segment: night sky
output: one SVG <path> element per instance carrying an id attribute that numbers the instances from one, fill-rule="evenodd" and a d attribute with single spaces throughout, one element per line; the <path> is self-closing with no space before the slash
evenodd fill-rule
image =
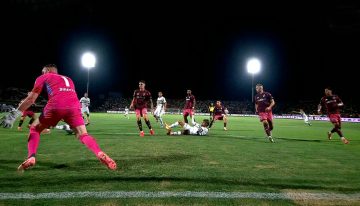
<path id="1" fill-rule="evenodd" d="M 276 100 L 287 101 L 320 99 L 326 86 L 331 86 L 342 99 L 349 101 L 359 101 L 359 95 L 353 95 L 359 78 L 354 72 L 360 68 L 360 8 L 355 5 L 338 4 L 310 5 L 284 5 L 284 9 L 276 5 L 206 5 L 153 5 L 128 5 L 107 1 L 55 1 L 45 0 L 19 1 L 3 1 L 1 11 L 1 47 L 2 52 L 1 77 L 1 88 L 16 87 L 31 89 L 35 79 L 41 72 L 42 66 L 51 63 L 58 65 L 60 74 L 69 76 L 74 80 L 79 96 L 86 90 L 87 72 L 81 65 L 80 59 L 83 52 L 90 51 L 96 53 L 97 65 L 90 73 L 90 97 L 111 92 L 119 92 L 125 97 L 130 97 L 142 78 L 147 82 L 147 87 L 155 97 L 160 89 L 167 98 L 183 99 L 187 89 L 192 89 L 195 96 L 199 99 L 251 100 L 251 77 L 246 70 L 246 60 L 251 57 L 258 57 L 262 63 L 261 73 L 255 75 L 255 83 L 262 82 L 266 90 L 272 93 Z"/>

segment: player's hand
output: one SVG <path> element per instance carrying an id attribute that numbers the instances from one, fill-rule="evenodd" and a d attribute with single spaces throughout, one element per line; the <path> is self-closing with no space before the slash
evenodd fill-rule
<path id="1" fill-rule="evenodd" d="M 5 128 L 12 128 L 13 125 L 17 117 L 18 117 L 23 113 L 18 110 L 14 110 L 10 112 L 4 116 L 0 119 L 0 125 Z"/>
<path id="2" fill-rule="evenodd" d="M 265 111 L 270 111 L 272 109 L 270 107 L 266 107 Z"/>
<path id="3" fill-rule="evenodd" d="M 133 105 L 131 104 L 129 107 L 129 109 L 133 109 Z"/>

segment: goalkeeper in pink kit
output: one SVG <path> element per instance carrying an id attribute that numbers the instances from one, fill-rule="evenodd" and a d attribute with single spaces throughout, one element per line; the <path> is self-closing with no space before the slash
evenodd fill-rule
<path id="1" fill-rule="evenodd" d="M 40 134 L 42 130 L 51 127 L 55 127 L 60 120 L 64 120 L 74 131 L 77 137 L 90 151 L 94 153 L 99 160 L 111 170 L 115 170 L 117 166 L 115 161 L 112 159 L 100 149 L 95 139 L 87 133 L 82 116 L 79 101 L 75 89 L 73 81 L 69 77 L 63 76 L 58 74 L 56 65 L 51 64 L 45 66 L 42 70 L 42 75 L 36 79 L 34 87 L 23 102 L 19 105 L 18 109 L 12 111 L 3 117 L 0 121 L 1 125 L 6 128 L 11 128 L 16 118 L 22 114 L 22 112 L 32 105 L 43 90 L 46 90 L 48 95 L 48 101 L 39 119 L 38 123 L 35 123 L 31 126 L 28 138 L 28 158 L 17 169 L 21 171 L 28 169 L 35 165 L 36 161 L 35 158 L 40 139 Z"/>

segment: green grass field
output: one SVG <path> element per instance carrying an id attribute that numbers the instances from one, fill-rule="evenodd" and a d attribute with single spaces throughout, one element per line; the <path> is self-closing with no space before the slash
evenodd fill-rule
<path id="1" fill-rule="evenodd" d="M 343 132 L 350 141 L 350 145 L 344 145 L 335 133 L 332 141 L 327 139 L 326 133 L 331 127 L 331 123 L 314 121 L 311 127 L 304 124 L 302 120 L 293 120 L 275 119 L 275 128 L 273 132 L 276 143 L 270 143 L 266 138 L 261 124 L 257 118 L 246 117 L 229 117 L 228 131 L 223 131 L 223 121 L 216 122 L 207 136 L 167 136 L 165 131 L 151 117 L 151 122 L 156 132 L 155 136 L 150 136 L 147 127 L 143 121 L 145 137 L 139 137 L 135 117 L 131 115 L 129 120 L 120 114 L 99 114 L 91 115 L 92 124 L 88 126 L 88 132 L 95 137 L 103 150 L 118 162 L 118 171 L 110 171 L 98 161 L 94 155 L 72 135 L 68 135 L 62 130 L 52 130 L 52 134 L 42 135 L 38 152 L 36 166 L 22 174 L 15 172 L 18 165 L 23 162 L 27 154 L 27 135 L 26 120 L 23 131 L 16 131 L 17 121 L 12 129 L 0 129 L 0 205 L 16 204 L 23 205 L 35 204 L 42 205 L 118 205 L 237 205 L 360 205 L 360 124 L 352 123 L 343 123 Z M 121 198 L 88 197 L 37 199 L 11 199 L 4 193 L 11 193 L 15 196 L 20 193 L 81 192 L 86 191 L 101 192 L 130 191 L 155 192 L 223 192 L 223 194 L 260 192 L 266 194 L 314 193 L 331 194 L 326 199 L 308 198 L 290 199 L 274 198 L 237 198 L 191 197 L 162 197 L 144 196 Z M 164 120 L 170 124 L 183 117 L 178 115 L 165 115 Z M 356 195 L 353 198 L 331 198 L 332 194 Z M 198 116 L 197 120 L 204 118 Z"/>

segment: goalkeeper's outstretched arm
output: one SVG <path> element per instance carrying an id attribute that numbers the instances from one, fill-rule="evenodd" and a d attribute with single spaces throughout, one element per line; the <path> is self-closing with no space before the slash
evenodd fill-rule
<path id="1" fill-rule="evenodd" d="M 32 104 L 34 104 L 39 95 L 38 93 L 30 92 L 26 98 L 20 103 L 18 108 L 16 109 L 22 112 L 29 108 Z"/>
<path id="2" fill-rule="evenodd" d="M 10 112 L 4 116 L 0 119 L 0 125 L 5 128 L 12 128 L 13 125 L 16 119 L 27 109 L 34 103 L 37 98 L 39 94 L 32 92 L 30 92 L 26 98 L 20 103 L 18 108 Z"/>

